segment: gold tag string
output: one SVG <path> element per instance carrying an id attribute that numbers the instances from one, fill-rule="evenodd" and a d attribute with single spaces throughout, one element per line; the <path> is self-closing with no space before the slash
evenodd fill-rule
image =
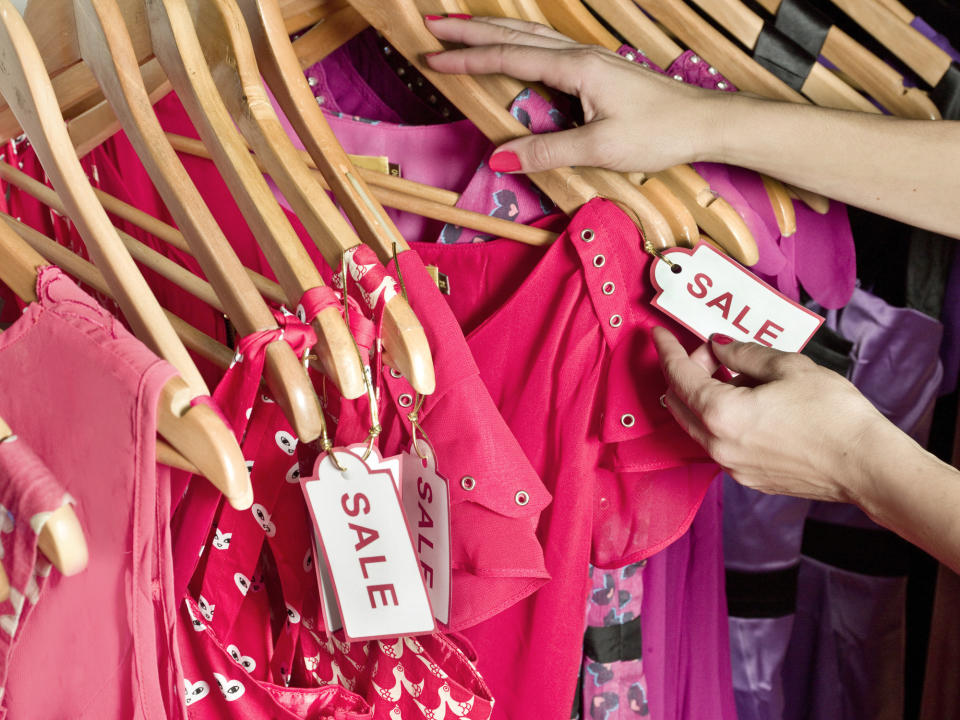
<path id="1" fill-rule="evenodd" d="M 644 240 L 644 249 L 647 253 L 656 257 L 666 263 L 669 267 L 673 268 L 675 264 L 653 245 L 652 241 L 648 240 Z"/>

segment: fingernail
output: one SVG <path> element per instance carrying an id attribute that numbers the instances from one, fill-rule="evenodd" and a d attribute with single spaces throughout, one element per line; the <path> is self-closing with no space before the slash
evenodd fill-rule
<path id="1" fill-rule="evenodd" d="M 724 334 L 716 333 L 711 336 L 711 341 L 718 344 L 723 345 L 729 344 L 733 342 L 732 338 Z"/>
<path id="2" fill-rule="evenodd" d="M 436 20 L 443 19 L 443 17 L 439 15 L 434 15 L 430 14 L 432 15 L 426 15 L 423 17 L 427 20 L 431 20 L 432 21 Z"/>
<path id="3" fill-rule="evenodd" d="M 435 56 L 440 54 L 445 51 L 434 51 L 432 52 L 428 52 L 424 54 L 424 57 L 428 57 L 427 58 Z"/>
<path id="4" fill-rule="evenodd" d="M 474 16 L 467 14 L 449 14 L 448 17 L 453 18 L 467 20 L 471 20 Z"/>
<path id="5" fill-rule="evenodd" d="M 502 151 L 492 155 L 488 164 L 491 169 L 496 172 L 514 172 L 521 170 L 521 164 L 517 155 L 510 151 Z"/>

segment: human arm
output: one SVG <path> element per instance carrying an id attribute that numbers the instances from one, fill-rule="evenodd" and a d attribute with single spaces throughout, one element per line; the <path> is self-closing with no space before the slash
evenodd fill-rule
<path id="1" fill-rule="evenodd" d="M 668 387 L 664 403 L 676 420 L 738 482 L 763 492 L 858 504 L 872 519 L 931 553 L 960 572 L 960 472 L 934 457 L 880 414 L 846 378 L 818 366 L 804 356 L 781 352 L 752 343 L 714 341 L 689 355 L 669 331 L 658 327 L 653 334 Z M 742 374 L 731 384 L 712 378 L 718 362 Z"/>
<path id="2" fill-rule="evenodd" d="M 437 71 L 463 73 L 505 73 L 526 81 L 538 81 L 581 98 L 586 124 L 573 130 L 523 138 L 506 143 L 496 151 L 515 153 L 522 173 L 566 165 L 592 165 L 624 171 L 655 171 L 686 162 L 713 161 L 747 167 L 793 184 L 916 226 L 960 238 L 960 122 L 909 120 L 765 100 L 740 93 L 726 93 L 687 86 L 643 68 L 601 48 L 580 45 L 543 26 L 510 19 L 477 18 L 470 20 L 449 18 L 426 21 L 428 28 L 441 39 L 469 46 L 427 57 L 428 64 Z"/>

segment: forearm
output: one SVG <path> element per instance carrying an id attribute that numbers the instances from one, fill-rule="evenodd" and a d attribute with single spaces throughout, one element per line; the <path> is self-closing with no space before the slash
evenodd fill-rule
<path id="1" fill-rule="evenodd" d="M 723 93 L 710 101 L 716 104 L 705 114 L 711 118 L 701 158 L 750 168 L 796 185 L 891 218 L 953 237 L 960 237 L 960 122 L 908 120 L 763 100 Z"/>
<path id="2" fill-rule="evenodd" d="M 873 435 L 864 457 L 868 458 L 856 485 L 852 490 L 853 500 L 878 523 L 894 531 L 925 550 L 956 571 L 960 572 L 960 471 L 944 463 L 925 451 L 909 438 L 891 426 Z"/>

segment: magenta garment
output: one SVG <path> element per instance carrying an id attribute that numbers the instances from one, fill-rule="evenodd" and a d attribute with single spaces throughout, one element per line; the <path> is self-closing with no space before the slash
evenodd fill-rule
<path id="1" fill-rule="evenodd" d="M 648 311 L 647 260 L 632 222 L 611 204 L 597 199 L 580 210 L 559 240 L 546 251 L 500 240 L 472 245 L 422 244 L 415 248 L 425 263 L 434 264 L 450 276 L 453 292 L 447 299 L 462 328 L 492 397 L 553 497 L 538 527 L 552 581 L 528 598 L 464 633 L 478 650 L 479 667 L 497 699 L 495 718 L 566 717 L 571 712 L 584 626 L 571 620 L 582 615 L 589 587 L 588 561 L 599 567 L 620 567 L 649 557 L 684 535 L 716 470 L 663 412 L 658 400 L 662 383 L 648 329 L 654 324 L 672 324 Z M 667 655 L 678 663 L 676 678 L 697 685 L 690 668 L 679 655 Z M 618 291 L 604 296 L 599 286 L 612 281 Z M 607 259 L 600 271 L 591 261 L 599 253 Z M 661 713 L 651 693 L 653 717 L 672 717 Z M 636 383 L 636 375 L 658 379 L 649 383 Z M 710 662 L 708 674 L 724 664 Z M 563 377 L 561 388 L 552 384 Z"/>
<path id="2" fill-rule="evenodd" d="M 91 552 L 86 571 L 65 580 L 54 573 L 47 583 L 41 599 L 20 631 L 9 660 L 4 702 L 9 717 L 57 720 L 64 718 L 183 718 L 182 680 L 177 673 L 169 541 L 165 518 L 169 516 L 168 471 L 156 466 L 156 413 L 159 391 L 175 370 L 148 350 L 56 267 L 40 271 L 37 292 L 40 301 L 28 306 L 20 319 L 0 336 L 0 375 L 17 380 L 5 385 L 3 416 L 46 465 L 72 497 Z M 51 656 L 74 659 L 57 665 L 51 692 Z"/>
<path id="3" fill-rule="evenodd" d="M 34 454 L 27 442 L 16 435 L 12 435 L 0 442 L 0 558 L 9 581 L 10 591 L 8 599 L 0 603 L 0 717 L 7 716 L 3 698 L 10 657 L 16 645 L 23 638 L 23 630 L 33 609 L 38 602 L 53 569 L 49 560 L 38 551 L 39 535 L 50 515 L 72 500 L 39 457 Z"/>

